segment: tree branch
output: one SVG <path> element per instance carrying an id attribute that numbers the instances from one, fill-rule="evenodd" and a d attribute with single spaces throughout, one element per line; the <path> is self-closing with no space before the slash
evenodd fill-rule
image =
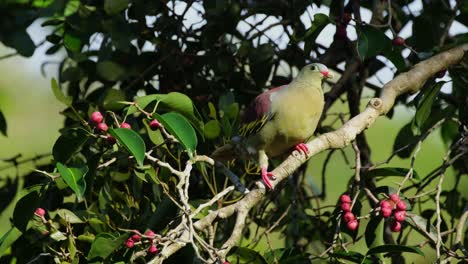
<path id="1" fill-rule="evenodd" d="M 371 99 L 368 105 L 364 111 L 347 122 L 338 130 L 324 134 L 308 142 L 307 145 L 310 151 L 307 157 L 294 152 L 272 172 L 277 178 L 272 183 L 273 188 L 287 178 L 304 163 L 310 158 L 325 150 L 330 149 L 344 148 L 352 142 L 364 129 L 368 128 L 376 121 L 379 116 L 387 113 L 393 106 L 397 97 L 402 94 L 407 93 L 415 93 L 422 87 L 425 82 L 439 71 L 457 63 L 462 59 L 464 52 L 468 51 L 468 43 L 443 52 L 417 64 L 409 71 L 401 74 L 384 86 L 380 97 Z M 226 256 L 232 247 L 238 244 L 241 238 L 246 218 L 250 209 L 260 203 L 266 194 L 265 188 L 257 188 L 248 193 L 245 197 L 235 203 L 211 212 L 206 216 L 194 223 L 194 228 L 200 231 L 209 229 L 215 221 L 227 218 L 236 213 L 237 214 L 235 226 L 230 237 L 223 245 L 217 253 L 219 260 L 224 260 Z M 181 231 L 176 241 L 163 248 L 160 254 L 148 263 L 161 263 L 170 256 L 186 245 L 185 241 L 189 239 L 190 230 L 185 228 L 175 228 Z"/>

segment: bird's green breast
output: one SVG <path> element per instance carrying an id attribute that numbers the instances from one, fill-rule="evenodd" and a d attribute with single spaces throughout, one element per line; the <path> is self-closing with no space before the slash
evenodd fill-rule
<path id="1" fill-rule="evenodd" d="M 272 111 L 274 114 L 274 118 L 259 131 L 259 135 L 263 142 L 261 144 L 269 156 L 277 156 L 284 153 L 297 144 L 302 142 L 312 136 L 315 130 L 323 109 L 324 103 L 323 93 L 320 86 L 318 87 L 308 85 L 304 86 L 291 87 L 291 89 L 296 89 L 296 91 L 290 91 L 278 94 L 272 107 Z"/>

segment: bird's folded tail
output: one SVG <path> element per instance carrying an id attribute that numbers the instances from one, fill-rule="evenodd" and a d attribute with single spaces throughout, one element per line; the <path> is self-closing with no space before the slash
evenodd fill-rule
<path id="1" fill-rule="evenodd" d="M 229 161 L 235 158 L 236 157 L 235 148 L 233 145 L 229 144 L 226 144 L 218 148 L 210 155 L 214 160 L 221 161 Z"/>

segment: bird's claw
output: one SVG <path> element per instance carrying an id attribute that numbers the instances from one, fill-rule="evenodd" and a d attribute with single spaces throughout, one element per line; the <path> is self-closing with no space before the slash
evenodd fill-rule
<path id="1" fill-rule="evenodd" d="M 273 173 L 269 172 L 268 172 L 266 167 L 262 167 L 261 170 L 261 176 L 264 183 L 269 189 L 273 189 L 273 188 L 270 182 L 270 179 L 275 180 L 276 178 Z"/>
<path id="2" fill-rule="evenodd" d="M 309 150 L 306 144 L 302 143 L 295 145 L 295 150 L 299 152 L 300 154 L 302 151 L 307 158 Z"/>

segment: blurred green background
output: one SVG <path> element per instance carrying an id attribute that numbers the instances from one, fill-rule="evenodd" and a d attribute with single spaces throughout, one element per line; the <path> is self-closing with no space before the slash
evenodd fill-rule
<path id="1" fill-rule="evenodd" d="M 16 177 L 33 168 L 33 163 L 24 163 L 18 171 L 3 160 L 22 153 L 24 159 L 42 154 L 50 153 L 61 128 L 63 119 L 59 112 L 65 107 L 56 101 L 50 89 L 50 79 L 56 75 L 57 63 L 60 59 L 60 55 L 53 57 L 44 57 L 44 46 L 37 50 L 32 58 L 23 58 L 19 56 L 14 56 L 0 60 L 0 68 L 3 78 L 0 79 L 0 108 L 6 118 L 8 126 L 8 137 L 0 136 L 0 180 L 9 177 Z M 410 108 L 400 106 L 396 108 L 395 114 L 392 120 L 382 116 L 378 122 L 365 132 L 372 149 L 372 162 L 378 162 L 385 160 L 391 153 L 394 140 L 401 127 L 411 120 L 414 110 Z M 352 168 L 354 164 L 354 153 L 349 146 L 345 152 L 351 164 L 347 164 L 341 153 L 337 151 L 333 156 L 327 170 L 326 200 L 320 202 L 322 206 L 335 204 L 339 195 L 348 188 L 346 184 L 354 172 Z M 438 130 L 425 140 L 416 162 L 416 170 L 421 176 L 440 165 L 447 148 L 442 141 Z M 309 172 L 312 176 L 309 183 L 321 187 L 321 171 L 327 153 L 322 153 L 311 160 Z M 0 217 L 0 236 L 8 229 L 13 206 L 11 205 Z M 412 261 L 423 262 L 431 259 L 435 251 L 428 246 L 424 248 L 426 258 L 419 257 Z M 388 166 L 401 167 L 409 167 L 409 162 L 394 158 Z M 454 181 L 454 174 L 450 170 L 446 178 L 445 189 L 452 188 Z M 378 183 L 397 187 L 397 182 L 402 178 L 389 178 Z M 44 33 L 39 30 L 38 21 L 30 29 L 33 37 L 37 35 L 43 36 Z M 283 247 L 283 243 L 280 237 L 276 236 L 272 243 L 273 248 Z M 0 45 L 0 56 L 12 53 L 12 49 Z M 344 105 L 335 105 L 331 112 L 338 112 L 346 109 Z M 44 68 L 45 76 L 41 72 L 41 67 L 44 62 L 52 62 Z M 467 179 L 462 179 L 461 188 L 468 186 Z M 420 236 L 412 236 L 414 243 L 419 243 Z M 363 108 L 367 103 L 368 99 L 363 99 L 362 104 Z M 424 206 L 436 208 L 432 203 Z M 259 244 L 260 247 L 266 248 L 266 244 Z M 369 209 L 364 207 L 363 214 Z M 358 244 L 349 248 L 362 246 Z M 467 192 L 462 193 L 468 198 Z M 40 37 L 36 36 L 35 43 Z M 361 226 L 366 225 L 362 221 Z M 51 159 L 47 157 L 43 160 Z"/>

